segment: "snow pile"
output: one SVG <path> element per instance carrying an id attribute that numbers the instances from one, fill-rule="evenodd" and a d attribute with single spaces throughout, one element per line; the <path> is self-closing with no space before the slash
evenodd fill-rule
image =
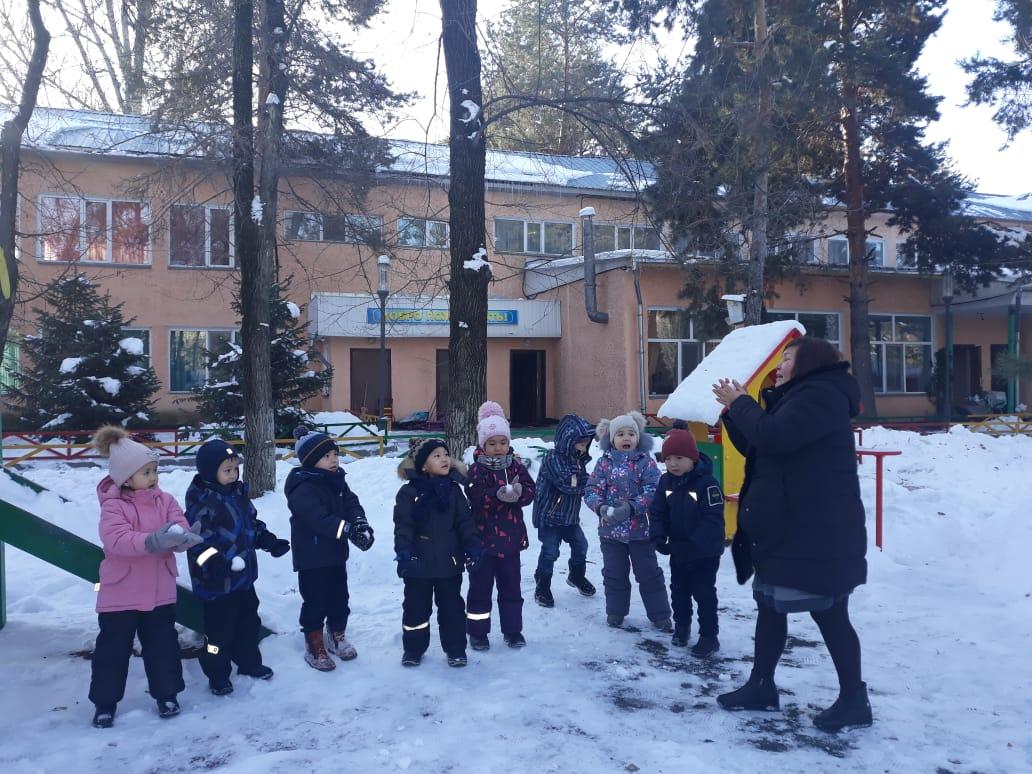
<path id="1" fill-rule="evenodd" d="M 336 436 L 359 436 L 382 435 L 381 431 L 373 424 L 364 421 L 359 417 L 348 411 L 325 411 L 313 413 L 313 419 L 317 425 L 325 425 Z M 364 424 L 369 430 L 359 427 L 345 428 L 340 425 L 360 424 Z"/>
<path id="2" fill-rule="evenodd" d="M 463 268 L 472 271 L 478 271 L 485 268 L 490 275 L 491 269 L 490 264 L 487 260 L 487 250 L 482 246 L 473 254 L 472 258 L 463 262 Z"/>
<path id="3" fill-rule="evenodd" d="M 301 315 L 301 311 L 299 306 L 295 303 L 291 301 L 286 301 L 285 304 L 292 319 L 298 319 Z"/>
<path id="4" fill-rule="evenodd" d="M 781 342 L 793 331 L 805 334 L 805 327 L 796 321 L 788 320 L 738 328 L 724 338 L 678 386 L 659 409 L 658 416 L 715 425 L 723 408 L 712 393 L 712 385 L 722 378 L 736 380 L 744 385 L 763 364 Z"/>
<path id="5" fill-rule="evenodd" d="M 144 343 L 139 337 L 128 337 L 120 340 L 119 343 L 119 348 L 128 353 L 128 354 L 140 356 L 144 355 Z"/>
<path id="6" fill-rule="evenodd" d="M 749 586 L 738 586 L 727 554 L 718 573 L 721 651 L 709 661 L 696 660 L 650 629 L 636 593 L 623 631 L 606 627 L 595 516 L 580 513 L 589 542 L 588 575 L 600 588 L 596 598 L 582 598 L 563 582 L 568 548 L 555 567 L 556 608 L 548 611 L 532 603 L 538 543 L 533 531 L 522 564 L 526 648 L 516 652 L 502 646 L 495 613 L 491 651 L 470 654 L 468 669 L 446 667 L 434 624 L 430 650 L 419 669 L 401 668 L 401 582 L 396 576 L 391 539 L 397 458 L 367 458 L 347 464 L 348 481 L 363 503 L 378 540 L 369 552 L 354 551 L 348 565 L 352 610 L 348 633 L 360 656 L 325 675 L 306 666 L 297 621 L 300 599 L 289 555 L 277 560 L 261 552 L 258 586 L 263 622 L 278 634 L 262 642 L 263 658 L 277 673 L 269 683 L 236 677 L 232 697 L 212 697 L 196 660 L 184 661 L 183 715 L 168 722 L 156 717 L 139 658 L 133 660 L 114 731 L 90 729 L 89 662 L 71 653 L 91 648 L 97 632 L 92 586 L 13 548 L 7 550 L 9 624 L 0 634 L 0 728 L 0 769 L 14 774 L 42 771 L 339 771 L 386 771 L 679 772 L 683 770 L 745 772 L 854 771 L 1029 771 L 1032 758 L 1032 673 L 1026 651 L 1032 634 L 1032 573 L 1029 568 L 1032 438 L 990 438 L 963 430 L 929 436 L 875 429 L 864 432 L 864 447 L 902 449 L 903 455 L 885 460 L 886 549 L 869 553 L 869 583 L 856 591 L 849 606 L 864 647 L 864 670 L 877 722 L 869 729 L 828 736 L 813 729 L 809 717 L 837 695 L 836 673 L 809 615 L 790 616 L 788 648 L 778 670 L 783 713 L 731 714 L 718 710 L 713 696 L 743 682 L 751 667 L 754 607 Z M 54 491 L 37 496 L 0 475 L 0 495 L 96 543 L 98 508 L 94 489 L 105 469 L 40 464 L 26 474 Z M 280 536 L 289 537 L 289 515 L 281 489 L 290 465 L 277 464 L 277 490 L 255 501 L 260 517 Z M 182 502 L 194 470 L 162 464 L 161 486 Z M 550 444 L 534 439 L 515 439 L 513 446 L 536 474 L 538 457 Z M 872 537 L 874 466 L 869 460 L 859 469 Z M 187 583 L 184 556 L 178 555 L 181 583 Z"/>
<path id="7" fill-rule="evenodd" d="M 63 374 L 75 373 L 78 367 L 85 358 L 79 357 L 71 357 L 67 358 L 64 358 L 61 363 L 58 371 Z"/>

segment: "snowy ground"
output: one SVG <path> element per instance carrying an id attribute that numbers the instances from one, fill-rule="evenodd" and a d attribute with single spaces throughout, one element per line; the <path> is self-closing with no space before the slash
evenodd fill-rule
<path id="1" fill-rule="evenodd" d="M 0 769 L 5 772 L 66 771 L 367 771 L 600 772 L 767 771 L 1032 772 L 1032 562 L 1032 438 L 986 438 L 964 430 L 929 437 L 879 430 L 865 433 L 865 446 L 902 449 L 904 456 L 888 460 L 886 551 L 870 554 L 870 583 L 855 594 L 852 609 L 862 641 L 876 724 L 870 729 L 831 736 L 813 730 L 809 717 L 836 697 L 835 672 L 811 620 L 793 616 L 789 648 L 778 674 L 784 710 L 781 714 L 728 714 L 717 709 L 713 696 L 737 684 L 749 670 L 753 605 L 748 591 L 736 585 L 728 556 L 719 575 L 722 649 L 717 659 L 698 662 L 649 629 L 638 599 L 623 632 L 605 627 L 602 598 L 583 599 L 564 583 L 565 555 L 557 566 L 556 609 L 546 611 L 531 602 L 536 541 L 523 558 L 527 649 L 510 652 L 495 634 L 490 653 L 472 653 L 466 670 L 448 669 L 435 639 L 423 667 L 400 667 L 400 585 L 391 560 L 391 507 L 398 486 L 391 459 L 365 459 L 348 465 L 349 478 L 378 532 L 377 545 L 349 562 L 353 612 L 349 633 L 361 655 L 326 675 L 305 666 L 296 621 L 300 602 L 289 560 L 262 556 L 259 586 L 264 622 L 280 634 L 263 641 L 263 654 L 277 675 L 269 684 L 237 678 L 233 696 L 213 698 L 195 660 L 184 661 L 187 685 L 181 717 L 162 722 L 145 690 L 142 662 L 135 658 L 114 730 L 90 729 L 89 662 L 75 653 L 90 649 L 95 632 L 92 587 L 8 546 L 8 624 L 0 634 Z M 53 495 L 35 496 L 5 481 L 0 496 L 17 501 L 67 528 L 96 541 L 96 469 L 40 466 L 25 473 L 73 502 L 66 505 Z M 274 531 L 288 536 L 288 513 L 281 493 L 259 500 L 258 510 Z M 173 468 L 163 472 L 161 486 L 181 499 L 192 472 Z M 873 531 L 873 463 L 860 468 Z M 591 529 L 590 577 L 601 587 L 598 543 Z M 517 441 L 520 451 L 533 457 L 532 442 Z"/>

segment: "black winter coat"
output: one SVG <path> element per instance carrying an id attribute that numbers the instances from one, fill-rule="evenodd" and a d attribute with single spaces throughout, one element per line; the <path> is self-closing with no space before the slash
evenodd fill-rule
<path id="1" fill-rule="evenodd" d="M 336 566 L 345 566 L 349 555 L 348 539 L 350 530 L 354 525 L 367 522 L 358 498 L 347 485 L 343 469 L 333 472 L 307 467 L 300 467 L 290 471 L 284 487 L 290 512 L 292 554 L 294 571 Z"/>
<path id="2" fill-rule="evenodd" d="M 740 500 L 739 523 L 747 539 L 757 576 L 762 583 L 787 586 L 818 594 L 841 595 L 866 582 L 866 535 L 864 507 L 861 500 L 851 419 L 860 412 L 860 392 L 857 382 L 848 372 L 849 364 L 844 362 L 815 370 L 764 393 L 766 410 L 749 397 L 735 399 L 723 417 L 727 436 L 746 458 L 745 477 Z"/>
<path id="3" fill-rule="evenodd" d="M 405 578 L 444 578 L 459 575 L 464 571 L 464 553 L 479 546 L 469 503 L 464 490 L 466 478 L 454 469 L 450 472 L 449 505 L 445 508 L 440 506 L 432 492 L 422 492 L 411 479 L 427 477 L 412 470 L 405 472 L 409 480 L 398 492 L 394 512 L 394 547 L 397 555 L 410 554 L 413 558 L 406 573 Z"/>
<path id="4" fill-rule="evenodd" d="M 699 460 L 692 470 L 681 476 L 675 476 L 668 472 L 662 475 L 657 489 L 657 493 L 650 506 L 651 538 L 668 538 L 672 561 L 680 563 L 721 556 L 725 545 L 724 499 L 720 486 L 712 474 L 713 464 L 707 455 L 701 453 Z"/>

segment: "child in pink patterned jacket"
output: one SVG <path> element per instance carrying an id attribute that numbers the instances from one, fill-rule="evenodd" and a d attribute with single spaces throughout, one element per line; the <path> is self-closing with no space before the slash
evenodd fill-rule
<path id="1" fill-rule="evenodd" d="M 174 497 L 159 489 L 156 458 L 147 447 L 131 439 L 121 427 L 105 426 L 98 431 L 93 441 L 98 450 L 109 458 L 109 474 L 98 484 L 97 493 L 101 508 L 99 531 L 105 555 L 100 567 L 97 604 L 99 627 L 93 658 L 89 698 L 96 708 L 92 725 L 101 728 L 112 727 L 117 703 L 123 698 L 134 638 L 139 636 L 150 695 L 156 700 L 160 717 L 168 718 L 180 713 L 176 695 L 184 689 L 177 632 L 174 628 L 177 566 L 173 553 L 202 542 L 200 536 L 190 531 L 190 527 Z"/>

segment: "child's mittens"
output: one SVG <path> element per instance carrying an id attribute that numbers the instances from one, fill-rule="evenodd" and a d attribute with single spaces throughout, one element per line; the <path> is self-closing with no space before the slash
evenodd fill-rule
<path id="1" fill-rule="evenodd" d="M 409 550 L 402 550 L 397 552 L 395 559 L 397 563 L 397 574 L 399 578 L 405 578 L 414 565 L 416 559 Z"/>
<path id="2" fill-rule="evenodd" d="M 234 556 L 230 564 L 230 569 L 234 572 L 239 572 L 243 571 L 246 567 L 246 563 L 243 558 L 239 556 Z"/>
<path id="3" fill-rule="evenodd" d="M 496 495 L 499 500 L 506 503 L 516 503 L 520 498 L 522 494 L 522 485 L 517 481 L 502 487 L 497 491 Z"/>
<path id="4" fill-rule="evenodd" d="M 176 534 L 174 529 L 179 528 L 180 544 L 171 550 L 178 552 L 184 552 L 191 548 L 204 542 L 204 538 L 193 529 L 184 531 L 179 525 L 173 524 L 173 529 L 170 530 L 170 534 Z M 195 527 L 199 528 L 199 522 Z"/>
<path id="5" fill-rule="evenodd" d="M 483 547 L 478 544 L 474 544 L 465 550 L 465 566 L 468 572 L 472 575 L 477 571 L 483 562 L 485 555 Z"/>
<path id="6" fill-rule="evenodd" d="M 173 527 L 179 526 L 169 521 L 159 529 L 147 535 L 145 539 L 145 549 L 151 553 L 160 553 L 173 550 L 180 546 L 184 541 L 185 536 L 181 528 L 178 534 L 171 531 Z"/>
<path id="7" fill-rule="evenodd" d="M 278 558 L 290 551 L 290 544 L 288 540 L 278 538 L 277 536 L 266 529 L 261 534 L 255 542 L 255 546 L 260 549 L 269 552 L 274 558 Z"/>
<path id="8" fill-rule="evenodd" d="M 349 532 L 349 540 L 358 548 L 362 551 L 366 551 L 370 549 L 374 542 L 374 533 L 372 527 L 365 521 L 360 521 L 355 524 Z"/>
<path id="9" fill-rule="evenodd" d="M 274 558 L 278 558 L 289 552 L 291 547 L 289 541 L 285 539 L 276 539 L 272 544 L 268 551 Z"/>
<path id="10" fill-rule="evenodd" d="M 604 526 L 611 526 L 627 520 L 631 515 L 632 511 L 631 506 L 625 502 L 615 506 L 603 506 L 598 513 Z"/>
<path id="11" fill-rule="evenodd" d="M 656 551 L 663 555 L 670 555 L 671 551 L 667 536 L 661 537 L 653 537 L 651 541 Z"/>

